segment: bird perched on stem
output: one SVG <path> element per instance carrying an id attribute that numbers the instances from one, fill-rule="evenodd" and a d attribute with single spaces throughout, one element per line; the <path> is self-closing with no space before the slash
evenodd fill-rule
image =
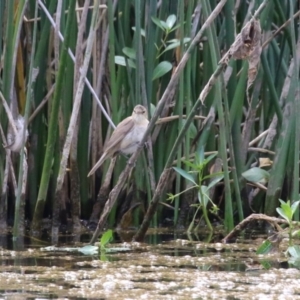
<path id="1" fill-rule="evenodd" d="M 107 143 L 104 147 L 104 151 L 98 162 L 95 165 L 88 174 L 88 177 L 94 173 L 103 163 L 106 159 L 112 157 L 118 153 L 118 152 L 122 152 L 124 154 L 130 154 L 134 153 L 138 145 L 142 139 L 149 123 L 147 111 L 145 107 L 141 105 L 135 106 L 131 116 L 128 117 L 118 124 L 112 135 Z"/>

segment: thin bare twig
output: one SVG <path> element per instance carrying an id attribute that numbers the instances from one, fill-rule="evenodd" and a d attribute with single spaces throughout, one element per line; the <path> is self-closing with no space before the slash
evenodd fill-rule
<path id="1" fill-rule="evenodd" d="M 35 21 L 35 20 L 39 21 L 42 19 L 39 17 L 35 19 L 36 18 L 27 19 L 25 15 L 23 18 L 24 22 L 31 23 Z M 99 4 L 99 9 L 107 9 L 107 5 L 103 4 L 101 4 L 100 6 Z M 78 13 L 79 12 L 83 11 L 84 8 L 82 7 L 78 7 L 75 9 Z M 89 9 L 93 9 L 94 7 L 93 5 L 88 7 Z M 65 10 L 64 12 L 65 14 L 69 13 L 69 10 Z"/>
<path id="2" fill-rule="evenodd" d="M 157 125 L 170 122 L 176 120 L 177 120 L 181 117 L 183 119 L 187 118 L 187 115 L 183 115 L 181 116 L 177 115 L 173 115 L 171 116 L 160 118 L 157 120 L 156 125 Z M 197 120 L 204 120 L 207 118 L 203 116 L 194 116 L 194 119 Z"/>
<path id="3" fill-rule="evenodd" d="M 31 123 L 36 116 L 45 105 L 48 101 L 52 95 L 54 91 L 55 85 L 54 83 L 51 88 L 35 110 L 31 115 L 28 121 L 28 123 Z"/>
<path id="4" fill-rule="evenodd" d="M 298 11 L 294 14 L 292 18 L 289 19 L 276 30 L 267 40 L 263 43 L 262 48 L 265 48 L 275 36 L 277 36 L 284 28 L 288 26 L 291 21 L 292 20 L 293 20 L 300 15 L 300 10 Z"/>
<path id="5" fill-rule="evenodd" d="M 222 241 L 223 243 L 227 243 L 228 241 L 232 239 L 242 231 L 250 222 L 255 221 L 262 220 L 268 222 L 272 224 L 288 224 L 288 222 L 286 220 L 274 217 L 272 217 L 262 214 L 252 214 L 249 216 L 237 225 Z"/>

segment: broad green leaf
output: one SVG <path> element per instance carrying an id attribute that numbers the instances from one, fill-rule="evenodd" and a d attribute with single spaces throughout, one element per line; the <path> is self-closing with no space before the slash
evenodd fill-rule
<path id="1" fill-rule="evenodd" d="M 214 186 L 224 178 L 224 174 L 220 175 L 219 175 L 209 183 L 208 188 L 209 189 L 213 187 Z"/>
<path id="2" fill-rule="evenodd" d="M 143 37 L 146 37 L 146 33 L 144 29 L 143 30 L 141 27 L 140 32 Z M 135 31 L 136 31 L 136 27 L 132 27 L 132 30 Z"/>
<path id="3" fill-rule="evenodd" d="M 194 177 L 190 174 L 184 170 L 180 168 L 176 167 L 173 167 L 173 169 L 183 177 L 189 181 L 195 184 L 196 186 L 196 183 Z"/>
<path id="4" fill-rule="evenodd" d="M 290 201 L 289 200 L 286 202 L 280 199 L 279 200 L 281 204 L 281 208 L 286 212 L 289 213 L 289 211 L 291 211 Z"/>
<path id="5" fill-rule="evenodd" d="M 297 209 L 299 205 L 300 201 L 297 201 L 293 203 L 291 207 L 293 215 L 294 215 L 294 214 Z"/>
<path id="6" fill-rule="evenodd" d="M 293 268 L 297 268 L 299 271 L 300 267 L 300 260 L 295 258 L 290 258 L 288 261 L 288 263 L 290 267 L 292 266 Z"/>
<path id="7" fill-rule="evenodd" d="M 272 243 L 268 240 L 265 240 L 259 247 L 256 252 L 256 254 L 267 254 L 271 252 L 273 248 L 273 247 Z"/>
<path id="8" fill-rule="evenodd" d="M 176 15 L 173 14 L 171 15 L 167 18 L 166 23 L 168 27 L 169 30 L 171 30 L 174 25 L 176 21 Z"/>
<path id="9" fill-rule="evenodd" d="M 152 21 L 159 27 L 164 31 L 166 31 L 168 28 L 167 24 L 165 24 L 167 23 L 163 21 L 158 19 L 159 18 L 153 17 L 151 17 Z"/>
<path id="10" fill-rule="evenodd" d="M 126 66 L 127 64 L 126 65 L 126 61 L 125 57 L 121 56 L 115 56 L 115 63 L 122 66 Z M 127 60 L 129 67 L 133 68 L 136 68 L 136 66 L 134 62 L 130 59 Z"/>
<path id="11" fill-rule="evenodd" d="M 217 177 L 221 177 L 219 176 L 224 175 L 224 174 L 223 170 L 222 172 L 218 172 L 214 173 L 204 176 L 202 180 L 205 180 Z"/>
<path id="12" fill-rule="evenodd" d="M 178 47 L 180 46 L 181 42 L 180 40 L 176 39 L 177 40 L 167 46 L 161 54 L 163 54 L 165 52 Z M 184 46 L 186 44 L 190 41 L 190 38 L 184 38 L 183 41 Z"/>
<path id="13" fill-rule="evenodd" d="M 290 205 L 290 201 L 284 202 L 283 200 L 279 199 L 280 203 L 281 203 L 281 207 L 282 211 L 286 217 L 288 221 L 291 221 L 293 216 L 293 214 L 292 209 Z"/>
<path id="14" fill-rule="evenodd" d="M 158 64 L 153 71 L 153 75 L 152 80 L 154 80 L 161 77 L 167 73 L 172 69 L 172 65 L 171 63 L 167 61 L 163 61 Z"/>
<path id="15" fill-rule="evenodd" d="M 206 207 L 208 202 L 209 202 L 208 191 L 208 187 L 203 185 L 201 187 L 201 191 L 202 192 L 198 191 L 198 199 L 201 204 L 205 207 Z"/>
<path id="16" fill-rule="evenodd" d="M 290 220 L 288 215 L 286 215 L 286 214 L 282 208 L 276 208 L 276 210 L 280 216 L 281 216 L 286 220 L 289 222 L 290 222 L 291 218 Z"/>
<path id="17" fill-rule="evenodd" d="M 295 258 L 296 259 L 300 259 L 300 249 L 299 245 L 293 245 L 295 246 L 291 246 L 287 249 L 289 250 L 287 250 L 291 257 Z"/>
<path id="18" fill-rule="evenodd" d="M 218 153 L 216 153 L 218 152 L 214 153 L 208 156 L 205 160 L 205 164 L 208 164 L 212 159 L 216 157 Z"/>
<path id="19" fill-rule="evenodd" d="M 181 26 L 180 22 L 179 24 L 175 25 L 177 26 L 171 27 L 173 28 L 169 31 L 172 32 Z M 185 23 L 185 22 L 184 21 L 184 23 Z"/>
<path id="20" fill-rule="evenodd" d="M 281 207 L 286 207 L 284 206 L 290 207 L 290 200 L 286 200 L 288 201 L 286 202 L 281 199 L 279 199 L 280 204 L 281 202 Z"/>
<path id="21" fill-rule="evenodd" d="M 182 40 L 178 39 L 171 39 L 167 41 L 168 44 L 179 43 L 180 45 L 180 41 Z M 183 44 L 184 44 L 188 43 L 191 39 L 189 37 L 185 37 L 184 39 L 183 37 Z"/>
<path id="22" fill-rule="evenodd" d="M 265 270 L 268 270 L 272 268 L 272 264 L 270 262 L 266 260 L 262 260 L 261 262 L 260 260 L 260 263 Z"/>
<path id="23" fill-rule="evenodd" d="M 242 173 L 242 176 L 248 181 L 256 183 L 258 182 L 260 183 L 264 183 L 268 182 L 270 176 L 268 172 L 260 168 L 256 167 L 254 167 Z"/>
<path id="24" fill-rule="evenodd" d="M 184 164 L 192 169 L 196 169 L 197 167 L 197 165 L 193 163 L 192 162 L 187 160 L 183 160 L 183 162 Z"/>
<path id="25" fill-rule="evenodd" d="M 135 60 L 136 58 L 136 51 L 132 48 L 126 47 L 125 46 L 122 50 L 123 53 L 130 58 Z"/>
<path id="26" fill-rule="evenodd" d="M 202 165 L 204 162 L 205 157 L 204 154 L 204 147 L 202 147 L 196 152 L 195 156 L 196 160 L 196 164 L 198 165 Z"/>
<path id="27" fill-rule="evenodd" d="M 186 134 L 190 139 L 194 139 L 197 134 L 197 130 L 196 126 L 192 123 L 191 123 L 188 129 Z M 180 130 L 182 129 L 186 122 L 186 119 L 182 119 L 180 124 L 179 125 Z"/>
<path id="28" fill-rule="evenodd" d="M 300 235 L 300 230 L 295 230 L 294 232 L 293 230 L 292 236 L 295 237 L 297 236 L 299 239 Z"/>
<path id="29" fill-rule="evenodd" d="M 109 230 L 105 231 L 102 236 L 100 240 L 101 249 L 105 248 L 105 247 L 113 238 L 113 232 L 110 228 Z"/>

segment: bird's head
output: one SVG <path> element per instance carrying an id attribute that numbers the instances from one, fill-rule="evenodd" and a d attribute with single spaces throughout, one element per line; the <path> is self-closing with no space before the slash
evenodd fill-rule
<path id="1" fill-rule="evenodd" d="M 145 119 L 148 120 L 148 115 L 147 110 L 144 106 L 140 105 L 136 105 L 134 108 L 132 115 L 133 119 L 137 122 L 143 122 Z"/>

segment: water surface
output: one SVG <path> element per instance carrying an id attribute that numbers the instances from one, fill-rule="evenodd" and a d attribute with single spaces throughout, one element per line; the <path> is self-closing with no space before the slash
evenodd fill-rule
<path id="1" fill-rule="evenodd" d="M 99 255 L 86 255 L 58 250 L 52 251 L 45 251 L 45 247 L 51 245 L 50 239 L 46 238 L 42 241 L 26 238 L 23 250 L 11 250 L 14 246 L 10 236 L 1 236 L 2 247 L 0 249 L 0 296 L 5 299 L 156 299 L 300 299 L 300 270 L 289 266 L 282 250 L 275 254 L 260 257 L 254 253 L 265 237 L 261 235 L 251 235 L 232 244 L 223 244 L 218 241 L 218 236 L 214 237 L 212 242 L 208 243 L 209 236 L 205 234 L 189 236 L 182 233 L 176 233 L 168 231 L 153 232 L 147 236 L 147 243 L 114 243 L 109 247 L 118 247 L 119 251 L 115 253 L 103 253 Z M 58 247 L 62 250 L 66 247 L 81 247 L 90 240 L 90 235 L 75 236 L 71 235 L 62 235 Z M 267 264 L 269 269 L 263 269 Z"/>

